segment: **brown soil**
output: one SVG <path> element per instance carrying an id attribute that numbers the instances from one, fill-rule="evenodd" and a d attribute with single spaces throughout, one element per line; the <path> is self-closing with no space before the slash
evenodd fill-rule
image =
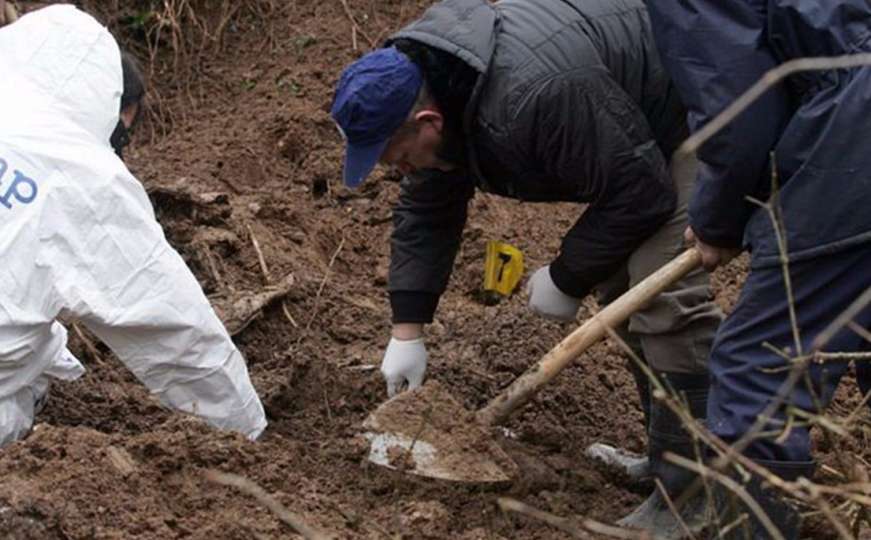
<path id="1" fill-rule="evenodd" d="M 269 20 L 244 7 L 226 28 L 224 49 L 201 60 L 191 85 L 181 84 L 167 72 L 173 58 L 165 42 L 153 74 L 155 116 L 139 132 L 128 152 L 128 165 L 148 189 L 165 232 L 218 306 L 244 305 L 253 310 L 238 321 L 234 339 L 245 355 L 271 425 L 256 444 L 163 409 L 102 344 L 95 354 L 74 336 L 70 345 L 89 370 L 80 381 L 56 385 L 33 435 L 0 451 L 0 536 L 12 538 L 222 538 L 288 538 L 294 533 L 255 499 L 206 481 L 203 472 L 214 469 L 248 477 L 309 524 L 341 538 L 562 538 L 566 535 L 537 521 L 499 512 L 495 498 L 508 495 L 560 516 L 582 516 L 610 522 L 630 511 L 643 497 L 584 457 L 583 448 L 598 440 L 642 452 L 644 441 L 634 385 L 615 344 L 598 344 L 511 418 L 506 427 L 517 437 L 502 441 L 522 472 L 518 482 L 496 488 L 428 480 L 369 464 L 361 423 L 387 396 L 377 367 L 388 338 L 390 313 L 385 290 L 389 250 L 391 204 L 397 197 L 396 179 L 379 170 L 360 190 L 350 191 L 341 186 L 342 142 L 327 113 L 339 69 L 358 55 L 353 49 L 351 23 L 340 2 L 296 0 L 274 3 Z M 558 249 L 560 237 L 579 215 L 576 205 L 528 205 L 481 194 L 475 198 L 450 287 L 428 332 L 429 372 L 467 410 L 477 410 L 568 333 L 574 326 L 544 321 L 528 313 L 522 293 L 490 306 L 479 302 L 486 240 L 503 240 L 523 249 L 529 270 L 548 262 Z M 360 49 L 421 12 L 429 1 L 386 0 L 349 4 L 364 33 L 355 33 Z M 731 306 L 744 269 L 740 262 L 716 274 L 718 301 Z M 118 30 L 118 14 L 99 14 Z M 134 32 L 119 28 L 128 43 L 136 44 Z M 868 457 L 868 444 L 851 447 Z M 255 240 L 269 275 L 264 275 Z"/>
<path id="2" fill-rule="evenodd" d="M 383 437 L 372 442 L 373 448 L 386 447 L 387 466 L 432 477 L 458 481 L 493 482 L 506 482 L 516 478 L 517 466 L 505 453 L 489 430 L 475 420 L 475 411 L 467 410 L 434 379 L 419 388 L 399 394 L 378 407 L 363 424 L 368 437 Z M 414 458 L 415 450 L 425 455 Z"/>

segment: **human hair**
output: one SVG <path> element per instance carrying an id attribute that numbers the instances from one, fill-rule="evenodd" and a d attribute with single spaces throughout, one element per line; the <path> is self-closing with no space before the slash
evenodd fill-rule
<path id="1" fill-rule="evenodd" d="M 421 69 L 425 84 L 425 97 L 430 97 L 437 106 L 449 125 L 461 128 L 463 116 L 479 74 L 461 59 L 453 54 L 412 39 L 400 38 L 390 44 L 404 54 Z"/>
<path id="2" fill-rule="evenodd" d="M 412 39 L 400 38 L 389 43 L 405 55 L 421 69 L 424 81 L 411 113 L 410 118 L 426 106 L 434 103 L 444 119 L 445 143 L 439 151 L 440 157 L 455 164 L 465 161 L 463 120 L 466 108 L 471 98 L 479 73 L 457 56 L 437 48 Z M 406 125 L 399 129 L 412 129 Z"/>
<path id="3" fill-rule="evenodd" d="M 123 110 L 129 106 L 141 103 L 145 92 L 145 84 L 143 75 L 138 60 L 131 54 L 125 51 L 121 51 L 121 61 L 123 81 L 123 89 L 121 98 L 120 109 Z"/>
<path id="4" fill-rule="evenodd" d="M 401 137 L 416 132 L 419 127 L 414 121 L 415 117 L 420 111 L 432 106 L 435 102 L 431 92 L 428 87 L 426 81 L 424 81 L 419 91 L 415 101 L 403 124 L 395 131 L 393 136 L 397 136 Z"/>

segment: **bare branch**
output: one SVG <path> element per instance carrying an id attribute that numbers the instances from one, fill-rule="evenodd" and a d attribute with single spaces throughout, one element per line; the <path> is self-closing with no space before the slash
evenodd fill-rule
<path id="1" fill-rule="evenodd" d="M 644 531 L 636 531 L 608 525 L 591 519 L 583 519 L 578 523 L 573 520 L 566 519 L 538 509 L 511 498 L 502 497 L 496 500 L 501 510 L 518 513 L 541 521 L 570 535 L 575 538 L 587 539 L 591 538 L 588 534 L 578 529 L 582 527 L 600 536 L 629 540 L 651 540 L 650 534 Z"/>
<path id="2" fill-rule="evenodd" d="M 258 258 L 258 261 L 266 284 L 270 283 L 270 277 L 268 268 L 262 251 L 259 243 L 250 224 L 246 224 L 252 244 Z"/>
<path id="3" fill-rule="evenodd" d="M 311 316 L 308 321 L 305 328 L 307 333 L 318 314 L 318 309 L 322 294 L 323 291 L 330 276 L 332 268 L 337 258 L 345 243 L 345 236 L 343 235 L 337 247 L 330 260 L 326 271 L 319 286 L 315 299 L 315 304 Z M 300 334 L 300 340 L 301 340 L 304 334 Z"/>
<path id="4" fill-rule="evenodd" d="M 220 472 L 215 470 L 209 470 L 204 473 L 206 479 L 214 483 L 235 488 L 252 497 L 275 514 L 278 518 L 308 540 L 330 540 L 331 536 L 310 527 L 302 521 L 300 517 L 290 511 L 258 485 L 250 480 L 238 475 Z"/>
<path id="5" fill-rule="evenodd" d="M 814 360 L 820 362 L 828 360 L 871 360 L 871 352 L 833 352 L 829 353 L 825 352 L 818 352 L 814 354 Z"/>
<path id="6" fill-rule="evenodd" d="M 864 339 L 871 344 L 871 332 L 857 324 L 854 320 L 847 323 L 848 327 L 858 335 Z"/>
<path id="7" fill-rule="evenodd" d="M 502 511 L 518 513 L 538 520 L 564 532 L 574 538 L 588 539 L 589 535 L 582 533 L 577 527 L 573 526 L 569 520 L 538 509 L 514 499 L 502 497 L 496 500 L 498 505 Z"/>
<path id="8" fill-rule="evenodd" d="M 681 515 L 668 493 L 660 479 L 655 477 L 654 479 L 656 487 L 660 492 L 668 507 L 678 523 L 686 538 L 694 540 L 695 536 L 690 529 Z"/>
<path id="9" fill-rule="evenodd" d="M 105 361 L 94 344 L 84 333 L 79 326 L 77 322 L 72 322 L 71 326 L 78 337 L 83 343 L 95 362 L 99 364 L 105 364 Z"/>
<path id="10" fill-rule="evenodd" d="M 806 480 L 799 479 L 799 484 L 807 488 L 813 501 L 837 531 L 841 540 L 853 540 L 855 537 L 843 523 L 836 516 L 828 503 L 822 496 L 820 491 L 817 486 Z"/>
<path id="11" fill-rule="evenodd" d="M 340 1 L 347 16 L 352 24 L 352 38 L 354 45 L 354 50 L 356 50 L 356 33 L 364 37 L 372 49 L 376 47 L 376 42 L 367 35 L 358 24 L 348 4 L 347 0 L 340 0 Z"/>
<path id="12" fill-rule="evenodd" d="M 867 306 L 871 303 L 871 287 L 869 287 L 855 301 L 822 332 L 814 339 L 811 348 L 812 351 L 821 351 L 828 343 L 840 330 L 846 326 Z"/>
<path id="13" fill-rule="evenodd" d="M 696 473 L 701 477 L 714 479 L 723 486 L 740 498 L 743 503 L 751 510 L 770 537 L 776 540 L 784 540 L 784 537 L 765 512 L 761 509 L 756 501 L 749 495 L 745 489 L 731 478 L 706 466 L 678 455 L 666 451 L 665 459 Z"/>

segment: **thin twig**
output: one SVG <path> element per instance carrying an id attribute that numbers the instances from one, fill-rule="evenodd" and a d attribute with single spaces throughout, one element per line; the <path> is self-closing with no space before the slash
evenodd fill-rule
<path id="1" fill-rule="evenodd" d="M 771 173 L 772 194 L 768 203 L 764 203 L 752 197 L 746 197 L 749 201 L 764 209 L 768 214 L 774 230 L 778 246 L 779 256 L 788 303 L 788 308 L 793 336 L 795 354 L 799 356 L 803 354 L 794 301 L 794 297 L 789 269 L 789 259 L 787 241 L 784 229 L 785 225 L 780 215 L 778 174 L 774 152 L 772 152 L 770 158 L 772 168 Z"/>
<path id="2" fill-rule="evenodd" d="M 871 352 L 833 352 L 829 353 L 825 352 L 818 352 L 814 354 L 814 360 L 820 362 L 828 360 L 871 360 Z"/>
<path id="3" fill-rule="evenodd" d="M 229 22 L 232 20 L 236 13 L 242 6 L 245 2 L 229 2 L 225 0 L 222 9 L 223 14 L 219 23 L 215 31 L 214 40 L 215 47 L 214 48 L 215 53 L 220 52 L 223 44 L 223 37 L 225 29 Z"/>
<path id="4" fill-rule="evenodd" d="M 811 498 L 815 504 L 825 516 L 837 531 L 841 540 L 853 540 L 854 536 L 844 524 L 835 515 L 827 501 L 823 498 L 819 489 L 809 481 L 800 479 L 799 483 L 805 485 L 811 496 Z"/>
<path id="5" fill-rule="evenodd" d="M 663 401 L 668 408 L 679 418 L 683 427 L 700 440 L 707 446 L 719 454 L 711 466 L 712 470 L 718 471 L 727 467 L 730 463 L 735 462 L 763 479 L 770 484 L 799 499 L 805 499 L 793 483 L 788 482 L 773 474 L 769 470 L 750 459 L 712 433 L 697 421 L 680 401 L 670 396 L 666 389 L 646 364 L 639 359 L 635 353 L 611 327 L 605 327 L 608 334 L 636 363 L 651 383 L 652 387 L 652 396 Z M 680 497 L 678 504 L 688 499 L 698 488 L 698 484 L 694 482 Z"/>
<path id="6" fill-rule="evenodd" d="M 430 423 L 434 403 L 430 402 L 427 408 L 422 415 L 422 418 L 419 426 L 413 438 L 411 443 L 405 452 L 404 457 L 401 463 L 409 463 L 413 455 L 413 450 L 428 423 Z"/>
<path id="7" fill-rule="evenodd" d="M 809 425 L 817 425 L 836 434 L 845 438 L 850 438 L 849 432 L 842 427 L 838 425 L 824 415 L 811 413 L 797 407 L 790 407 L 790 414 L 798 417 L 807 419 Z"/>
<path id="8" fill-rule="evenodd" d="M 252 497 L 275 514 L 278 518 L 308 540 L 330 540 L 331 536 L 310 527 L 298 516 L 290 511 L 253 481 L 238 475 L 220 472 L 215 470 L 209 470 L 204 473 L 207 480 L 219 484 L 235 488 Z"/>
<path id="9" fill-rule="evenodd" d="M 845 420 L 845 425 L 850 426 L 858 417 L 861 413 L 865 412 L 867 405 L 871 399 L 871 391 L 868 391 L 863 397 L 861 401 L 850 413 Z"/>
<path id="10" fill-rule="evenodd" d="M 694 540 L 695 536 L 692 532 L 679 512 L 660 479 L 656 477 L 654 479 L 656 487 L 659 490 L 669 509 L 675 518 L 687 538 Z"/>
<path id="11" fill-rule="evenodd" d="M 372 529 L 383 537 L 389 540 L 394 540 L 394 537 L 385 529 L 381 525 L 374 521 L 367 521 L 355 512 L 343 509 L 338 503 L 329 499 L 324 500 L 325 505 L 333 509 L 338 513 L 349 523 L 353 525 L 361 524 Z"/>
<path id="12" fill-rule="evenodd" d="M 318 314 L 318 309 L 323 291 L 330 276 L 332 268 L 345 242 L 345 237 L 343 235 L 338 246 L 329 261 L 327 269 L 317 291 L 311 316 L 306 325 L 304 333 L 300 335 L 300 340 L 306 332 L 307 333 Z"/>
<path id="13" fill-rule="evenodd" d="M 868 342 L 871 343 L 871 333 L 866 329 L 862 327 L 854 321 L 847 322 L 847 327 L 853 331 Z"/>
<path id="14" fill-rule="evenodd" d="M 869 287 L 839 316 L 814 339 L 811 349 L 813 351 L 821 351 L 828 343 L 840 330 L 846 326 L 867 306 L 871 303 L 871 287 Z"/>
<path id="15" fill-rule="evenodd" d="M 328 398 L 326 385 L 322 380 L 321 382 L 322 393 L 329 422 L 332 423 L 333 418 L 332 415 L 331 406 L 329 402 L 329 398 Z"/>
<path id="16" fill-rule="evenodd" d="M 84 333 L 76 322 L 72 322 L 71 325 L 75 333 L 84 344 L 89 353 L 98 364 L 106 364 L 102 356 L 98 351 L 96 347 L 93 343 Z"/>
<path id="17" fill-rule="evenodd" d="M 630 530 L 605 524 L 591 519 L 584 519 L 576 524 L 573 520 L 566 519 L 538 509 L 512 498 L 501 497 L 496 501 L 502 511 L 512 512 L 536 519 L 564 532 L 575 538 L 586 539 L 591 537 L 578 528 L 582 527 L 601 536 L 629 540 L 650 540 L 652 536 L 648 532 Z"/>
<path id="18" fill-rule="evenodd" d="M 745 505 L 750 509 L 770 536 L 776 540 L 784 540 L 783 535 L 754 499 L 749 495 L 745 489 L 731 478 L 704 465 L 670 452 L 666 452 L 664 457 L 668 461 L 685 468 L 697 474 L 702 477 L 707 477 L 716 481 L 740 498 Z"/>
<path id="19" fill-rule="evenodd" d="M 259 264 L 265 281 L 268 284 L 270 281 L 270 277 L 268 268 L 264 257 L 258 241 L 256 237 L 250 224 L 246 224 L 250 237 L 253 246 L 257 255 Z"/>
<path id="20" fill-rule="evenodd" d="M 500 509 L 505 512 L 513 512 L 533 518 L 543 522 L 557 529 L 562 531 L 575 538 L 585 539 L 589 536 L 584 534 L 575 527 L 566 519 L 535 508 L 514 499 L 505 497 L 501 497 L 497 499 L 497 503 Z"/>
<path id="21" fill-rule="evenodd" d="M 293 326 L 298 329 L 299 327 L 298 323 L 295 320 L 289 311 L 285 301 L 282 301 L 282 304 L 281 304 L 284 315 Z"/>
<path id="22" fill-rule="evenodd" d="M 373 50 L 376 46 L 376 42 L 373 40 L 365 33 L 357 22 L 348 4 L 347 0 L 340 0 L 346 14 L 352 24 L 352 31 L 354 30 L 366 39 L 370 46 Z M 356 49 L 356 36 L 352 33 L 353 38 L 355 42 L 355 51 Z"/>

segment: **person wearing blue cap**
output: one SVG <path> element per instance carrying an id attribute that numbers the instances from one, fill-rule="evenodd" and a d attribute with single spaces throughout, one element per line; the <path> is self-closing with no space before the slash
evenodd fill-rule
<path id="1" fill-rule="evenodd" d="M 526 201 L 570 201 L 589 205 L 563 237 L 561 249 L 551 263 L 533 273 L 528 282 L 529 307 L 540 316 L 573 322 L 584 297 L 594 291 L 605 304 L 685 250 L 683 234 L 687 224 L 686 203 L 692 190 L 696 167 L 695 159 L 673 159 L 673 153 L 687 135 L 686 112 L 658 57 L 645 4 L 640 0 L 444 0 L 433 5 L 418 19 L 388 39 L 384 46 L 363 56 L 345 69 L 337 84 L 331 114 L 347 143 L 343 177 L 348 186 L 359 186 L 379 162 L 398 168 L 404 175 L 394 218 L 389 286 L 394 325 L 381 367 L 390 394 L 422 384 L 428 360 L 422 328 L 431 321 L 448 281 L 467 216 L 467 204 L 476 189 Z M 686 277 L 633 316 L 619 333 L 656 374 L 686 398 L 695 417 L 704 417 L 708 389 L 707 356 L 722 315 L 711 296 L 707 274 L 700 270 Z M 694 458 L 692 440 L 665 405 L 650 400 L 648 380 L 635 370 L 648 433 L 648 464 L 636 469 L 653 474 L 676 496 L 689 476 L 662 458 L 666 451 Z M 680 530 L 659 490 L 622 524 L 651 529 L 661 537 Z"/>

